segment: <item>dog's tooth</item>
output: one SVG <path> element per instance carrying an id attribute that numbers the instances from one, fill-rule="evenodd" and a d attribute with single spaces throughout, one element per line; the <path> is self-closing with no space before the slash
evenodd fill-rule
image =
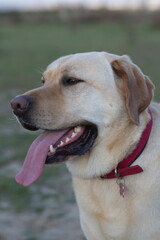
<path id="1" fill-rule="evenodd" d="M 59 143 L 57 147 L 62 147 L 64 143 L 63 141 L 60 141 L 60 145 Z"/>
<path id="2" fill-rule="evenodd" d="M 70 138 L 67 137 L 65 141 L 67 144 L 70 140 Z"/>
<path id="3" fill-rule="evenodd" d="M 73 132 L 71 138 L 75 137 L 77 134 L 78 133 Z"/>
<path id="4" fill-rule="evenodd" d="M 49 148 L 51 153 L 54 153 L 55 151 L 55 147 L 54 149 L 53 145 L 49 145 L 51 146 Z"/>
<path id="5" fill-rule="evenodd" d="M 74 128 L 74 131 L 77 133 L 81 131 L 82 127 L 80 126 L 78 126 Z"/>

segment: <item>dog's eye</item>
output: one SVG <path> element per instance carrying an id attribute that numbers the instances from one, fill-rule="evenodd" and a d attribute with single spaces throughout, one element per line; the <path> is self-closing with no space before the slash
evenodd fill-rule
<path id="1" fill-rule="evenodd" d="M 66 77 L 62 79 L 62 82 L 64 86 L 70 86 L 75 85 L 80 82 L 83 82 L 83 80 L 78 79 L 70 77 Z"/>

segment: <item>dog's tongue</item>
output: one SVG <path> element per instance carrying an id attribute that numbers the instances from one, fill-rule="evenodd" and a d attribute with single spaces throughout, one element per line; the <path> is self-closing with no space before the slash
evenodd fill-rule
<path id="1" fill-rule="evenodd" d="M 42 173 L 44 169 L 44 165 L 46 160 L 47 154 L 49 150 L 49 146 L 52 144 L 53 145 L 69 130 L 67 128 L 66 130 L 56 131 L 46 131 L 39 136 L 31 145 L 29 149 L 23 165 L 21 170 L 20 171 L 16 176 L 16 182 L 24 186 L 28 186 L 38 179 Z"/>

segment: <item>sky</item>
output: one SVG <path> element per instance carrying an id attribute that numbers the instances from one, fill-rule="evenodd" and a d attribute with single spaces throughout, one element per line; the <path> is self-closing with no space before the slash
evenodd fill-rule
<path id="1" fill-rule="evenodd" d="M 13 10 L 28 9 L 33 9 L 40 8 L 38 9 L 44 8 L 48 9 L 54 6 L 67 4 L 68 5 L 85 5 L 92 8 L 96 8 L 98 7 L 105 6 L 112 9 L 127 8 L 135 9 L 136 8 L 140 6 L 142 2 L 150 9 L 153 10 L 157 8 L 160 8 L 160 0 L 26 0 L 28 1 L 22 0 L 0 0 L 0 10 L 15 9 Z"/>

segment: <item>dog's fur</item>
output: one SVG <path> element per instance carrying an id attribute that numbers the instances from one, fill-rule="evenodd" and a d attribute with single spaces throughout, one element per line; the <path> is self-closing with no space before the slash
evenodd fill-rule
<path id="1" fill-rule="evenodd" d="M 72 156 L 66 163 L 68 168 L 72 175 L 75 194 L 79 209 L 81 226 L 87 239 L 92 240 L 160 240 L 160 169 L 160 105 L 151 102 L 153 95 L 153 84 L 130 59 L 128 56 L 119 56 L 103 52 L 94 52 L 89 53 L 75 54 L 60 58 L 49 65 L 43 74 L 44 86 L 26 93 L 34 99 L 34 107 L 31 114 L 31 122 L 39 128 L 56 129 L 65 128 L 87 122 L 95 124 L 98 129 L 98 136 L 91 150 L 82 156 Z M 133 165 L 139 164 L 143 169 L 143 173 L 125 177 L 126 190 L 124 199 L 119 195 L 119 188 L 115 179 L 102 180 L 100 176 L 108 173 L 116 167 L 119 162 L 132 152 L 139 140 L 144 129 L 150 118 L 147 109 L 149 105 L 153 116 L 153 126 L 149 140 L 144 150 Z M 73 86 L 62 86 L 61 81 L 63 75 L 71 76 L 84 81 Z"/>

